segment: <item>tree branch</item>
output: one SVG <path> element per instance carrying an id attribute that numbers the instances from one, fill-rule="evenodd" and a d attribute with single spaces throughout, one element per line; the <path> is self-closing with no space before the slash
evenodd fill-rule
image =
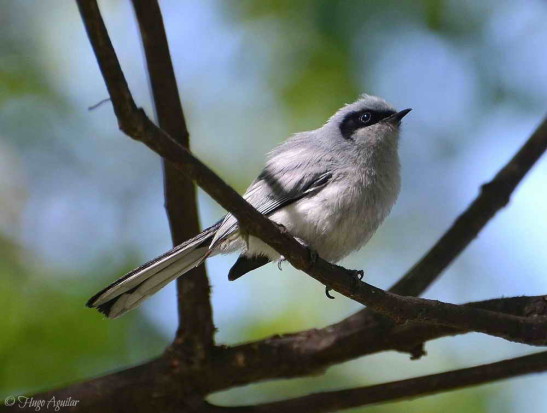
<path id="1" fill-rule="evenodd" d="M 286 232 L 282 232 L 276 225 L 257 211 L 211 170 L 170 137 L 167 133 L 151 122 L 142 109 L 137 107 L 131 95 L 95 0 L 77 0 L 78 6 L 111 98 L 120 129 L 133 139 L 142 142 L 196 182 L 223 207 L 234 214 L 240 224 L 247 232 L 264 240 L 278 251 L 293 250 L 292 256 L 293 264 L 299 269 L 310 265 L 310 252 Z"/>
<path id="2" fill-rule="evenodd" d="M 467 209 L 461 214 L 449 229 L 436 243 L 419 262 L 414 265 L 396 284 L 391 287 L 390 291 L 396 294 L 417 296 L 421 294 L 462 251 L 473 241 L 488 222 L 497 212 L 508 204 L 512 193 L 520 182 L 547 149 L 547 117 L 513 157 L 496 175 L 491 181 L 483 185 L 480 193 Z"/>
<path id="3" fill-rule="evenodd" d="M 338 323 L 321 329 L 314 329 L 264 339 L 225 349 L 216 361 L 219 365 L 239 365 L 238 373 L 232 375 L 232 385 L 247 384 L 250 376 L 255 381 L 272 379 L 300 377 L 321 372 L 332 366 L 355 358 L 390 350 L 413 353 L 419 351 L 422 343 L 442 337 L 468 333 L 469 331 L 420 322 L 409 322 L 402 324 L 387 324 L 377 318 L 369 317 L 364 324 L 361 319 L 354 320 L 350 317 Z M 464 304 L 464 306 L 532 319 L 547 316 L 547 299 L 544 295 L 533 297 L 516 297 L 495 299 Z"/>
<path id="4" fill-rule="evenodd" d="M 179 95 L 160 8 L 156 0 L 133 0 L 133 5 L 139 26 L 144 49 L 154 102 L 160 127 L 180 144 L 189 150 L 189 136 Z M 199 266 L 189 271 L 185 276 L 177 279 L 179 319 L 179 328 L 177 334 L 177 340 L 193 350 L 196 360 L 204 360 L 206 354 L 214 345 L 214 328 L 210 298 L 210 289 L 205 266 Z M 168 162 L 163 160 L 165 197 L 165 205 L 169 220 L 173 242 L 175 246 L 196 235 L 199 231 L 199 221 L 194 183 Z"/>
<path id="5" fill-rule="evenodd" d="M 258 237 L 284 256 L 296 268 L 305 272 L 317 280 L 342 294 L 389 316 L 401 319 L 408 313 L 408 319 L 423 320 L 461 329 L 471 329 L 516 341 L 543 345 L 544 341 L 543 321 L 521 319 L 433 301 L 400 296 L 383 291 L 366 283 L 357 281 L 354 273 L 320 258 L 312 259 L 310 251 L 291 236 L 257 211 L 207 167 L 163 131 L 151 122 L 141 109 L 137 109 L 129 91 L 97 6 L 95 0 L 78 0 L 80 10 L 113 102 L 114 108 L 120 124 L 120 128 L 130 136 L 142 142 L 169 161 L 177 168 L 192 178 L 216 200 L 236 217 L 240 225 L 250 234 Z M 530 139 L 538 151 L 544 151 L 547 146 L 547 120 L 546 118 Z M 507 323 L 509 330 L 502 325 L 489 325 L 493 322 Z"/>
<path id="6" fill-rule="evenodd" d="M 282 401 L 252 406 L 230 407 L 218 407 L 211 412 L 274 413 L 280 412 L 287 413 L 316 413 L 331 412 L 349 408 L 405 399 L 433 394 L 501 380 L 526 374 L 542 372 L 547 370 L 547 351 L 493 363 L 436 374 L 404 380 L 346 390 L 324 392 Z"/>
<path id="7" fill-rule="evenodd" d="M 545 151 L 547 144 L 545 139 L 537 135 L 546 134 L 540 130 L 544 129 L 541 125 L 521 147 L 508 163 L 504 165 L 491 181 L 483 185 L 480 193 L 427 253 L 397 282 L 388 291 L 396 294 L 417 296 L 423 293 L 438 277 L 478 235 L 489 221 L 499 210 L 507 205 L 513 192 L 516 187 Z M 344 320 L 340 323 L 355 325 L 367 325 L 377 320 L 369 309 L 363 309 Z"/>
<path id="8" fill-rule="evenodd" d="M 388 316 L 397 322 L 416 321 L 430 322 L 439 325 L 465 330 L 480 332 L 512 341 L 533 345 L 547 345 L 547 317 L 532 318 L 516 316 L 465 306 L 446 303 L 434 300 L 412 297 L 406 297 L 393 294 L 364 283 L 359 283 L 356 287 L 356 295 L 359 301 L 364 303 L 371 309 Z"/>
<path id="9" fill-rule="evenodd" d="M 495 176 L 490 182 L 482 186 L 481 192 L 421 260 L 414 265 L 402 278 L 389 289 L 390 292 L 403 295 L 420 295 L 477 236 L 489 220 L 502 208 L 506 206 L 512 194 L 516 187 L 545 151 L 546 145 L 546 140 L 537 135 L 544 129 L 541 125 L 511 159 Z M 351 331 L 355 330 L 355 325 L 360 333 L 362 326 L 378 325 L 378 319 L 373 312 L 366 308 L 341 321 L 323 330 L 329 331 L 337 327 L 342 327 Z M 416 349 L 419 343 L 414 343 L 414 347 L 409 347 L 411 351 Z"/>
<path id="10" fill-rule="evenodd" d="M 199 394 L 206 394 L 236 386 L 269 379 L 292 378 L 318 373 L 330 366 L 358 357 L 388 350 L 406 351 L 407 347 L 440 337 L 468 333 L 459 330 L 417 322 L 395 325 L 388 329 L 381 323 L 368 325 L 352 326 L 345 320 L 338 325 L 319 330 L 311 330 L 262 340 L 228 348 L 218 348 L 213 352 L 210 364 L 197 369 L 188 368 L 177 359 L 171 359 L 168 353 L 160 358 L 129 369 L 66 387 L 35 395 L 36 399 L 64 398 L 70 396 L 81 401 L 76 411 L 110 411 L 117 412 L 119 406 L 129 406 L 138 403 L 130 401 L 127 387 L 131 387 L 145 398 L 152 393 L 157 395 L 152 401 L 158 406 L 177 406 L 172 398 L 177 397 L 182 404 L 183 395 L 193 391 Z M 547 301 L 545 296 L 505 298 L 469 303 L 465 305 L 519 316 L 534 317 L 547 314 Z M 150 401 L 141 400 L 137 405 L 147 406 Z"/>

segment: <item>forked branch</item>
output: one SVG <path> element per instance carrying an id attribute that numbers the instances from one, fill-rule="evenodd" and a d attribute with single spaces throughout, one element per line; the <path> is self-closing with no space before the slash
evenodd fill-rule
<path id="1" fill-rule="evenodd" d="M 139 26 L 147 64 L 153 98 L 160 127 L 181 145 L 189 150 L 189 135 L 179 95 L 160 8 L 156 0 L 132 0 Z M 214 345 L 214 328 L 210 298 L 210 288 L 205 266 L 199 266 L 186 273 L 185 277 L 177 278 L 179 325 L 176 343 L 183 343 L 192 353 L 196 360 L 204 360 Z M 194 183 L 168 162 L 163 161 L 165 204 L 169 220 L 173 242 L 175 246 L 199 233 L 199 222 Z"/>

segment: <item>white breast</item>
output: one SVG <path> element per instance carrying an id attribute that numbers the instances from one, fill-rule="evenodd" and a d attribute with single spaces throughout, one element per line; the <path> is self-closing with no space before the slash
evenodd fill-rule
<path id="1" fill-rule="evenodd" d="M 322 190 L 318 193 L 300 200 L 272 214 L 271 219 L 285 226 L 290 233 L 303 241 L 323 258 L 331 262 L 337 262 L 348 254 L 364 245 L 371 237 L 392 208 L 399 191 L 399 172 L 388 177 L 368 177 L 353 170 L 351 175 L 331 182 Z M 250 238 L 248 255 L 265 255 L 274 260 L 279 258 L 279 254 L 258 239 Z"/>

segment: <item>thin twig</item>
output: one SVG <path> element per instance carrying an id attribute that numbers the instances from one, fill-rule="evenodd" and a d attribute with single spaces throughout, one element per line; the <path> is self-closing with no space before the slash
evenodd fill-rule
<path id="1" fill-rule="evenodd" d="M 140 30 L 144 49 L 154 102 L 160 127 L 180 144 L 189 150 L 189 135 L 179 95 L 160 8 L 156 0 L 132 0 Z M 177 342 L 184 343 L 186 347 L 193 349 L 196 360 L 205 360 L 207 352 L 214 346 L 214 328 L 210 298 L 210 288 L 205 266 L 198 266 L 188 272 L 177 280 L 179 319 L 179 328 L 177 334 Z M 165 194 L 165 203 L 171 230 L 173 244 L 177 245 L 194 236 L 199 232 L 199 222 L 194 183 L 168 162 L 163 161 Z"/>
<path id="2" fill-rule="evenodd" d="M 111 101 L 111 98 L 105 98 L 94 104 L 88 107 L 88 111 L 92 111 L 96 109 L 105 103 Z"/>

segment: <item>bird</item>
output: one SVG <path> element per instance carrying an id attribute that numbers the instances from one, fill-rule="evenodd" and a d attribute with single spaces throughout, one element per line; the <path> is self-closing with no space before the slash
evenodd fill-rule
<path id="1" fill-rule="evenodd" d="M 343 106 L 320 128 L 295 134 L 272 150 L 268 155 L 264 168 L 242 197 L 261 213 L 285 229 L 300 242 L 325 260 L 335 263 L 366 244 L 390 212 L 398 196 L 401 184 L 398 148 L 401 121 L 412 109 L 397 111 L 383 99 L 372 95 L 363 94 L 354 102 Z M 109 318 L 116 318 L 137 307 L 147 298 L 169 283 L 214 255 L 240 252 L 238 259 L 229 271 L 228 280 L 236 280 L 245 274 L 270 262 L 281 262 L 284 258 L 274 249 L 258 238 L 240 231 L 237 219 L 229 212 L 225 217 L 199 234 L 126 274 L 90 298 L 86 305 L 98 310 Z"/>

